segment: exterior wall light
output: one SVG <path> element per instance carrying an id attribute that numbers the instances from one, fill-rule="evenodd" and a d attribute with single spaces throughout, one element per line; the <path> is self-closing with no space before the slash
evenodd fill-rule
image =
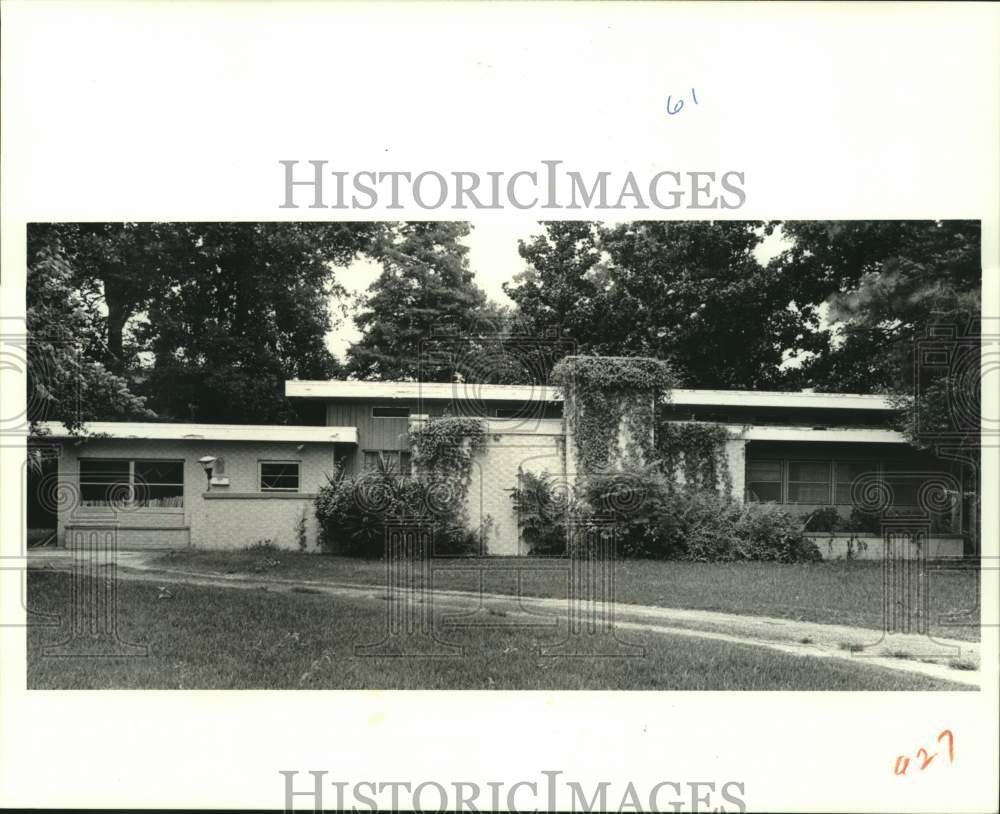
<path id="1" fill-rule="evenodd" d="M 207 490 L 211 490 L 211 484 L 213 467 L 217 460 L 217 458 L 212 456 L 204 456 L 197 461 L 205 471 L 207 479 Z"/>

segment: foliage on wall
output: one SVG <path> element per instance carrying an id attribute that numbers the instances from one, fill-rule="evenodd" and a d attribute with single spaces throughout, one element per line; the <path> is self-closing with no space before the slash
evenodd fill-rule
<path id="1" fill-rule="evenodd" d="M 410 443 L 418 473 L 436 480 L 443 479 L 458 486 L 463 500 L 470 481 L 474 456 L 484 448 L 486 443 L 486 427 L 483 419 L 447 416 L 429 420 L 410 432 Z"/>
<path id="2" fill-rule="evenodd" d="M 653 425 L 656 403 L 673 385 L 674 377 L 670 367 L 661 360 L 642 357 L 601 357 L 578 356 L 562 358 L 552 371 L 551 381 L 562 390 L 565 402 L 564 414 L 571 423 L 579 472 L 592 473 L 628 463 L 639 463 L 651 460 L 654 452 L 650 429 Z M 619 434 L 623 426 L 626 434 L 626 449 L 620 449 Z"/>
<path id="3" fill-rule="evenodd" d="M 655 447 L 664 473 L 673 480 L 681 480 L 690 488 L 714 491 L 719 490 L 728 497 L 732 497 L 732 475 L 729 468 L 725 445 L 730 436 L 726 425 L 712 423 L 668 421 L 661 418 L 658 422 Z"/>

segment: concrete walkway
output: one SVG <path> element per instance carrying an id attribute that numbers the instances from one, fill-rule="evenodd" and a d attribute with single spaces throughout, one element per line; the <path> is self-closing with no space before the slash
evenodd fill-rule
<path id="1" fill-rule="evenodd" d="M 879 630 L 766 617 L 618 603 L 611 607 L 595 606 L 597 619 L 610 615 L 621 640 L 629 640 L 624 631 L 634 630 L 674 636 L 682 636 L 755 646 L 803 657 L 839 659 L 862 665 L 875 666 L 976 687 L 980 686 L 980 642 L 930 637 L 922 634 L 886 634 Z M 150 561 L 163 552 L 119 552 L 117 564 L 118 578 L 167 584 L 172 583 L 293 593 L 322 594 L 359 602 L 384 602 L 390 598 L 384 586 L 284 578 L 263 574 L 227 574 L 199 572 L 153 565 Z M 488 616 L 491 626 L 531 624 L 551 628 L 567 617 L 568 600 L 435 589 L 431 598 L 434 613 L 444 612 L 441 622 L 444 628 L 473 623 L 477 615 Z M 62 570 L 70 565 L 69 553 L 32 553 L 28 558 L 30 567 L 56 567 Z M 397 597 L 422 602 L 423 596 L 408 596 L 404 590 Z M 949 666 L 958 663 L 965 669 Z"/>

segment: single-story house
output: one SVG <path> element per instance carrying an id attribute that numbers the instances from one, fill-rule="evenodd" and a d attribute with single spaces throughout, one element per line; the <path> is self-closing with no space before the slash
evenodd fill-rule
<path id="1" fill-rule="evenodd" d="M 312 501 L 338 458 L 357 446 L 358 433 L 355 427 L 99 422 L 87 424 L 84 435 L 71 435 L 62 424 L 51 422 L 43 426 L 45 433 L 32 441 L 48 463 L 29 496 L 35 496 L 35 514 L 44 516 L 47 508 L 56 521 L 57 539 L 64 545 L 73 545 L 74 540 L 101 528 L 115 528 L 119 548 L 177 548 L 192 545 L 207 548 L 239 548 L 266 542 L 285 548 L 297 548 L 301 535 L 309 547 L 315 548 L 317 533 Z"/>
<path id="2" fill-rule="evenodd" d="M 78 437 L 53 422 L 32 443 L 49 447 L 54 470 L 39 484 L 40 502 L 52 508 L 60 544 L 72 545 L 74 536 L 105 525 L 115 527 L 119 547 L 173 547 L 238 548 L 269 541 L 279 547 L 316 549 L 318 535 L 311 500 L 338 466 L 353 474 L 376 468 L 380 460 L 407 474 L 412 466 L 408 431 L 419 423 L 444 414 L 480 417 L 487 422 L 487 445 L 475 461 L 467 503 L 470 522 L 483 527 L 490 555 L 526 554 L 510 494 L 522 470 L 565 475 L 571 467 L 560 393 L 545 387 L 441 382 L 286 381 L 286 395 L 294 400 L 307 426 L 203 425 L 154 423 L 93 423 Z M 668 420 L 721 423 L 731 431 L 725 447 L 734 497 L 777 502 L 799 515 L 828 506 L 847 518 L 857 503 L 859 485 L 929 525 L 931 556 L 973 554 L 976 519 L 965 496 L 963 469 L 912 448 L 890 424 L 896 408 L 888 398 L 872 395 L 673 389 L 665 409 Z M 829 556 L 843 556 L 852 535 L 823 533 L 820 549 Z M 928 514 L 925 490 L 930 483 L 951 497 Z"/>

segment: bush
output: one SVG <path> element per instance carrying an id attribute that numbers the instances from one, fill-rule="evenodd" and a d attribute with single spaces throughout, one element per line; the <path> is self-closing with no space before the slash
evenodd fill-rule
<path id="1" fill-rule="evenodd" d="M 806 537 L 799 521 L 787 511 L 772 503 L 747 502 L 743 504 L 731 504 L 731 516 L 736 544 L 736 559 L 761 560 L 783 562 L 799 562 L 818 561 L 822 559 L 817 545 Z"/>
<path id="2" fill-rule="evenodd" d="M 822 559 L 818 547 L 804 536 L 801 521 L 775 504 L 740 503 L 713 491 L 694 489 L 676 485 L 654 470 L 592 478 L 587 487 L 588 505 L 613 518 L 619 534 L 621 556 L 657 559 L 678 559 L 704 562 L 746 560 L 789 562 L 816 561 Z"/>
<path id="3" fill-rule="evenodd" d="M 295 526 L 295 532 L 298 545 L 300 551 L 305 552 L 308 544 L 307 525 L 307 517 L 306 510 L 304 507 Z"/>
<path id="4" fill-rule="evenodd" d="M 384 467 L 376 471 L 353 476 L 340 473 L 319 490 L 314 505 L 320 533 L 320 545 L 324 552 L 375 558 L 384 556 L 387 525 L 393 522 L 407 522 L 429 526 L 433 532 L 434 554 L 453 555 L 467 554 L 477 549 L 479 534 L 466 527 L 464 501 L 443 483 L 433 479 L 421 480 L 401 476 Z"/>
<path id="5" fill-rule="evenodd" d="M 560 555 L 566 552 L 566 518 L 576 511 L 569 503 L 564 489 L 547 472 L 540 475 L 524 471 L 519 476 L 518 482 L 511 494 L 517 516 L 518 527 L 531 555 Z"/>
<path id="6" fill-rule="evenodd" d="M 827 506 L 801 515 L 804 530 L 808 532 L 824 532 L 828 533 L 844 530 L 848 524 L 840 515 L 836 507 L 832 506 Z"/>
<path id="7" fill-rule="evenodd" d="M 249 553 L 260 554 L 280 553 L 281 549 L 273 539 L 269 538 L 264 539 L 259 539 L 255 542 L 244 547 L 243 550 Z"/>
<path id="8" fill-rule="evenodd" d="M 839 514 L 836 507 L 829 506 L 801 515 L 805 530 L 809 533 L 827 533 L 842 532 L 879 537 L 883 535 L 883 524 L 896 518 L 904 518 L 913 519 L 913 510 L 905 508 L 890 508 L 882 512 L 867 512 L 857 507 L 852 508 L 850 516 L 846 518 Z M 931 533 L 952 533 L 951 521 L 947 514 L 935 513 L 930 515 Z M 917 517 L 922 521 L 925 515 L 921 512 Z"/>

